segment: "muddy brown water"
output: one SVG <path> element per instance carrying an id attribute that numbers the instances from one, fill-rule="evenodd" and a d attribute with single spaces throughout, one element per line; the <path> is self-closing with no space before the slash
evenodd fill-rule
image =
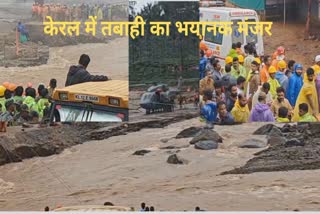
<path id="1" fill-rule="evenodd" d="M 253 131 L 263 124 L 245 124 L 231 130 L 225 126 L 215 126 L 216 130 L 224 139 L 218 150 L 204 151 L 194 149 L 189 143 L 190 138 L 174 139 L 177 134 L 187 128 L 193 126 L 197 127 L 202 125 L 197 118 L 171 124 L 162 128 L 145 128 L 137 132 L 133 132 L 126 135 L 111 137 L 105 140 L 92 141 L 66 149 L 60 154 L 47 157 L 30 159 L 19 163 L 8 164 L 0 167 L 0 204 L 1 210 L 41 210 L 46 206 L 54 207 L 59 205 L 102 204 L 106 201 L 110 201 L 114 204 L 139 208 L 139 204 L 143 201 L 159 210 L 177 211 L 182 210 L 193 210 L 195 206 L 210 210 L 295 210 L 318 210 L 320 201 L 319 192 L 319 180 L 320 170 L 279 172 L 262 172 L 245 175 L 219 175 L 225 171 L 242 166 L 258 152 L 264 149 L 242 149 L 238 148 L 239 143 L 251 138 Z M 168 146 L 172 148 L 180 147 L 178 155 L 189 161 L 187 165 L 175 165 L 165 163 L 169 155 L 175 153 L 177 149 L 159 149 Z M 151 151 L 143 156 L 132 155 L 135 151 L 144 149 Z"/>

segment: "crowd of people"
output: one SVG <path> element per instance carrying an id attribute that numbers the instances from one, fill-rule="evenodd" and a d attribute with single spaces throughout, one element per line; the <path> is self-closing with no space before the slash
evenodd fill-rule
<path id="1" fill-rule="evenodd" d="M 56 79 L 51 79 L 48 88 L 43 84 L 39 84 L 36 90 L 30 82 L 25 89 L 21 84 L 17 85 L 13 83 L 5 82 L 0 86 L 0 121 L 1 123 L 0 128 L 0 132 L 6 132 L 6 126 L 22 125 L 24 123 L 38 123 L 41 121 L 43 121 L 49 117 L 50 100 L 53 92 L 57 85 Z"/>
<path id="2" fill-rule="evenodd" d="M 57 4 L 53 3 L 49 4 L 42 4 L 34 3 L 32 7 L 32 17 L 37 19 L 41 21 L 45 20 L 46 16 L 51 16 L 54 21 L 86 21 L 89 16 L 96 16 L 98 21 L 104 20 L 105 21 L 112 21 L 112 16 L 113 16 L 112 12 L 115 5 L 107 4 L 86 4 L 88 3 L 68 5 L 64 4 Z M 122 9 L 124 13 L 127 13 L 127 7 L 123 5 Z"/>
<path id="3" fill-rule="evenodd" d="M 208 49 L 204 43 L 200 43 L 200 83 L 199 88 L 201 111 L 202 118 L 206 120 L 208 124 L 220 123 L 227 124 L 232 123 L 255 122 L 314 122 L 319 120 L 319 113 L 320 105 L 319 101 L 320 89 L 320 55 L 315 57 L 315 64 L 307 68 L 293 60 L 286 61 L 285 48 L 279 47 L 272 55 L 268 55 L 261 58 L 256 54 L 255 45 L 251 44 L 245 45 L 244 52 L 241 49 L 241 43 L 231 45 L 233 46 L 225 60 L 225 65 L 223 69 L 219 60 L 212 56 L 212 52 Z"/>
<path id="4" fill-rule="evenodd" d="M 49 122 L 50 116 L 50 105 L 51 107 L 53 93 L 57 86 L 57 79 L 51 79 L 47 88 L 44 84 L 39 84 L 38 88 L 33 88 L 32 84 L 28 83 L 25 90 L 21 83 L 17 85 L 13 83 L 5 82 L 0 86 L 0 132 L 6 132 L 6 126 L 17 126 L 26 123 L 37 123 L 41 122 L 45 123 Z M 83 53 L 79 58 L 78 65 L 71 65 L 66 79 L 65 86 L 69 86 L 86 82 L 97 82 L 111 80 L 107 76 L 101 75 L 92 75 L 86 70 L 91 60 L 89 56 Z M 57 110 L 54 110 L 54 117 L 56 122 L 60 122 Z"/>

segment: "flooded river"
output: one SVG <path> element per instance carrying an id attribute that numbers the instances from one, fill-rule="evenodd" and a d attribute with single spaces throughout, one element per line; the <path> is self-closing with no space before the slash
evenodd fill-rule
<path id="1" fill-rule="evenodd" d="M 245 164 L 259 149 L 241 149 L 236 145 L 252 137 L 251 134 L 260 124 L 248 124 L 239 126 L 230 133 L 230 127 L 215 127 L 219 134 L 224 138 L 224 142 L 218 150 L 204 151 L 194 149 L 193 146 L 188 147 L 190 138 L 180 139 L 172 139 L 164 144 L 161 139 L 169 139 L 185 128 L 200 125 L 198 118 L 182 122 L 176 123 L 160 129 L 146 129 L 123 136 L 114 137 L 100 141 L 93 141 L 67 149 L 61 154 L 43 158 L 34 158 L 18 163 L 8 164 L 0 167 L 0 210 L 41 210 L 46 206 L 55 207 L 59 205 L 67 206 L 71 205 L 102 204 L 106 201 L 110 201 L 117 205 L 139 208 L 139 204 L 143 201 L 159 210 L 179 211 L 188 210 L 193 210 L 196 205 L 204 209 L 213 210 L 318 210 L 320 206 L 319 181 L 320 171 L 301 171 L 258 173 L 247 175 L 219 175 L 220 173 Z M 173 165 L 166 163 L 168 156 L 179 149 L 159 149 L 166 146 L 182 147 L 178 155 L 190 161 L 187 165 Z M 147 149 L 152 151 L 144 156 L 136 156 L 132 155 L 136 150 Z"/>

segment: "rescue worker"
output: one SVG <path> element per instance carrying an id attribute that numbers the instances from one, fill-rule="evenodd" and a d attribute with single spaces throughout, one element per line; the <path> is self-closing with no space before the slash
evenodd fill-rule
<path id="1" fill-rule="evenodd" d="M 277 94 L 276 91 L 277 88 L 280 87 L 280 83 L 278 81 L 275 77 L 276 72 L 276 68 L 274 66 L 270 66 L 268 72 L 269 70 L 269 75 L 270 77 L 268 82 L 270 85 L 270 92 L 272 96 L 272 99 L 275 99 Z"/>
<path id="2" fill-rule="evenodd" d="M 244 76 L 242 77 L 247 78 L 246 72 L 245 68 L 241 65 L 239 64 L 239 60 L 236 56 L 234 59 L 233 57 L 233 64 L 231 70 L 231 74 L 234 78 L 238 78 L 240 76 Z"/>
<path id="3" fill-rule="evenodd" d="M 285 74 L 285 71 L 287 66 L 285 61 L 283 60 L 282 60 L 278 62 L 278 71 L 276 73 L 275 77 L 278 81 L 280 83 L 281 87 L 283 87 L 286 92 L 287 90 L 288 84 L 289 80 L 288 82 L 288 78 Z"/>
<path id="4" fill-rule="evenodd" d="M 299 94 L 295 105 L 294 112 L 293 121 L 295 122 L 299 121 L 299 113 L 298 115 L 299 109 L 299 105 L 302 103 L 306 103 L 308 106 L 308 112 L 316 118 L 318 117 L 319 111 L 318 99 L 316 87 L 314 81 L 314 77 L 315 73 L 313 69 L 308 67 L 307 72 L 308 81 L 304 83 L 301 90 Z"/>
<path id="5" fill-rule="evenodd" d="M 268 72 L 270 65 L 271 67 L 272 60 L 271 56 L 265 56 L 263 60 L 264 62 L 264 64 L 261 70 L 260 75 L 261 84 L 268 82 L 269 78 L 269 72 Z"/>
<path id="6" fill-rule="evenodd" d="M 65 86 L 68 86 L 80 83 L 87 82 L 106 81 L 110 79 L 106 76 L 100 75 L 92 75 L 86 70 L 90 62 L 90 58 L 88 55 L 84 54 L 83 53 L 80 57 L 79 61 L 79 65 L 75 65 L 71 66 L 68 73 L 66 82 Z"/>
<path id="7" fill-rule="evenodd" d="M 277 69 L 275 70 L 278 70 L 278 62 L 285 59 L 285 50 L 281 45 L 279 48 L 278 46 L 276 53 L 275 51 L 273 55 L 272 59 L 273 57 L 272 66 L 273 66 Z"/>

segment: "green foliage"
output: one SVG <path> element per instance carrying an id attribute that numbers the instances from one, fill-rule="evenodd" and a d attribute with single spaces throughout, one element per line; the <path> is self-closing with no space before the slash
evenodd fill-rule
<path id="1" fill-rule="evenodd" d="M 145 35 L 134 39 L 129 36 L 129 58 L 130 84 L 136 84 L 158 82 L 167 83 L 171 84 L 176 82 L 181 75 L 185 79 L 196 79 L 198 76 L 198 72 L 197 68 L 199 61 L 198 46 L 199 48 L 199 37 L 189 33 L 189 36 L 185 36 L 184 33 L 179 33 L 175 25 L 177 21 L 199 21 L 199 13 L 198 2 L 157 2 L 159 3 L 148 4 L 143 7 L 141 11 L 137 13 L 134 8 L 134 5 L 130 5 L 129 8 L 130 20 L 134 20 L 134 17 L 138 15 L 143 17 L 146 23 L 145 28 Z M 150 33 L 149 21 L 171 21 L 170 32 L 170 36 L 157 36 Z"/>

